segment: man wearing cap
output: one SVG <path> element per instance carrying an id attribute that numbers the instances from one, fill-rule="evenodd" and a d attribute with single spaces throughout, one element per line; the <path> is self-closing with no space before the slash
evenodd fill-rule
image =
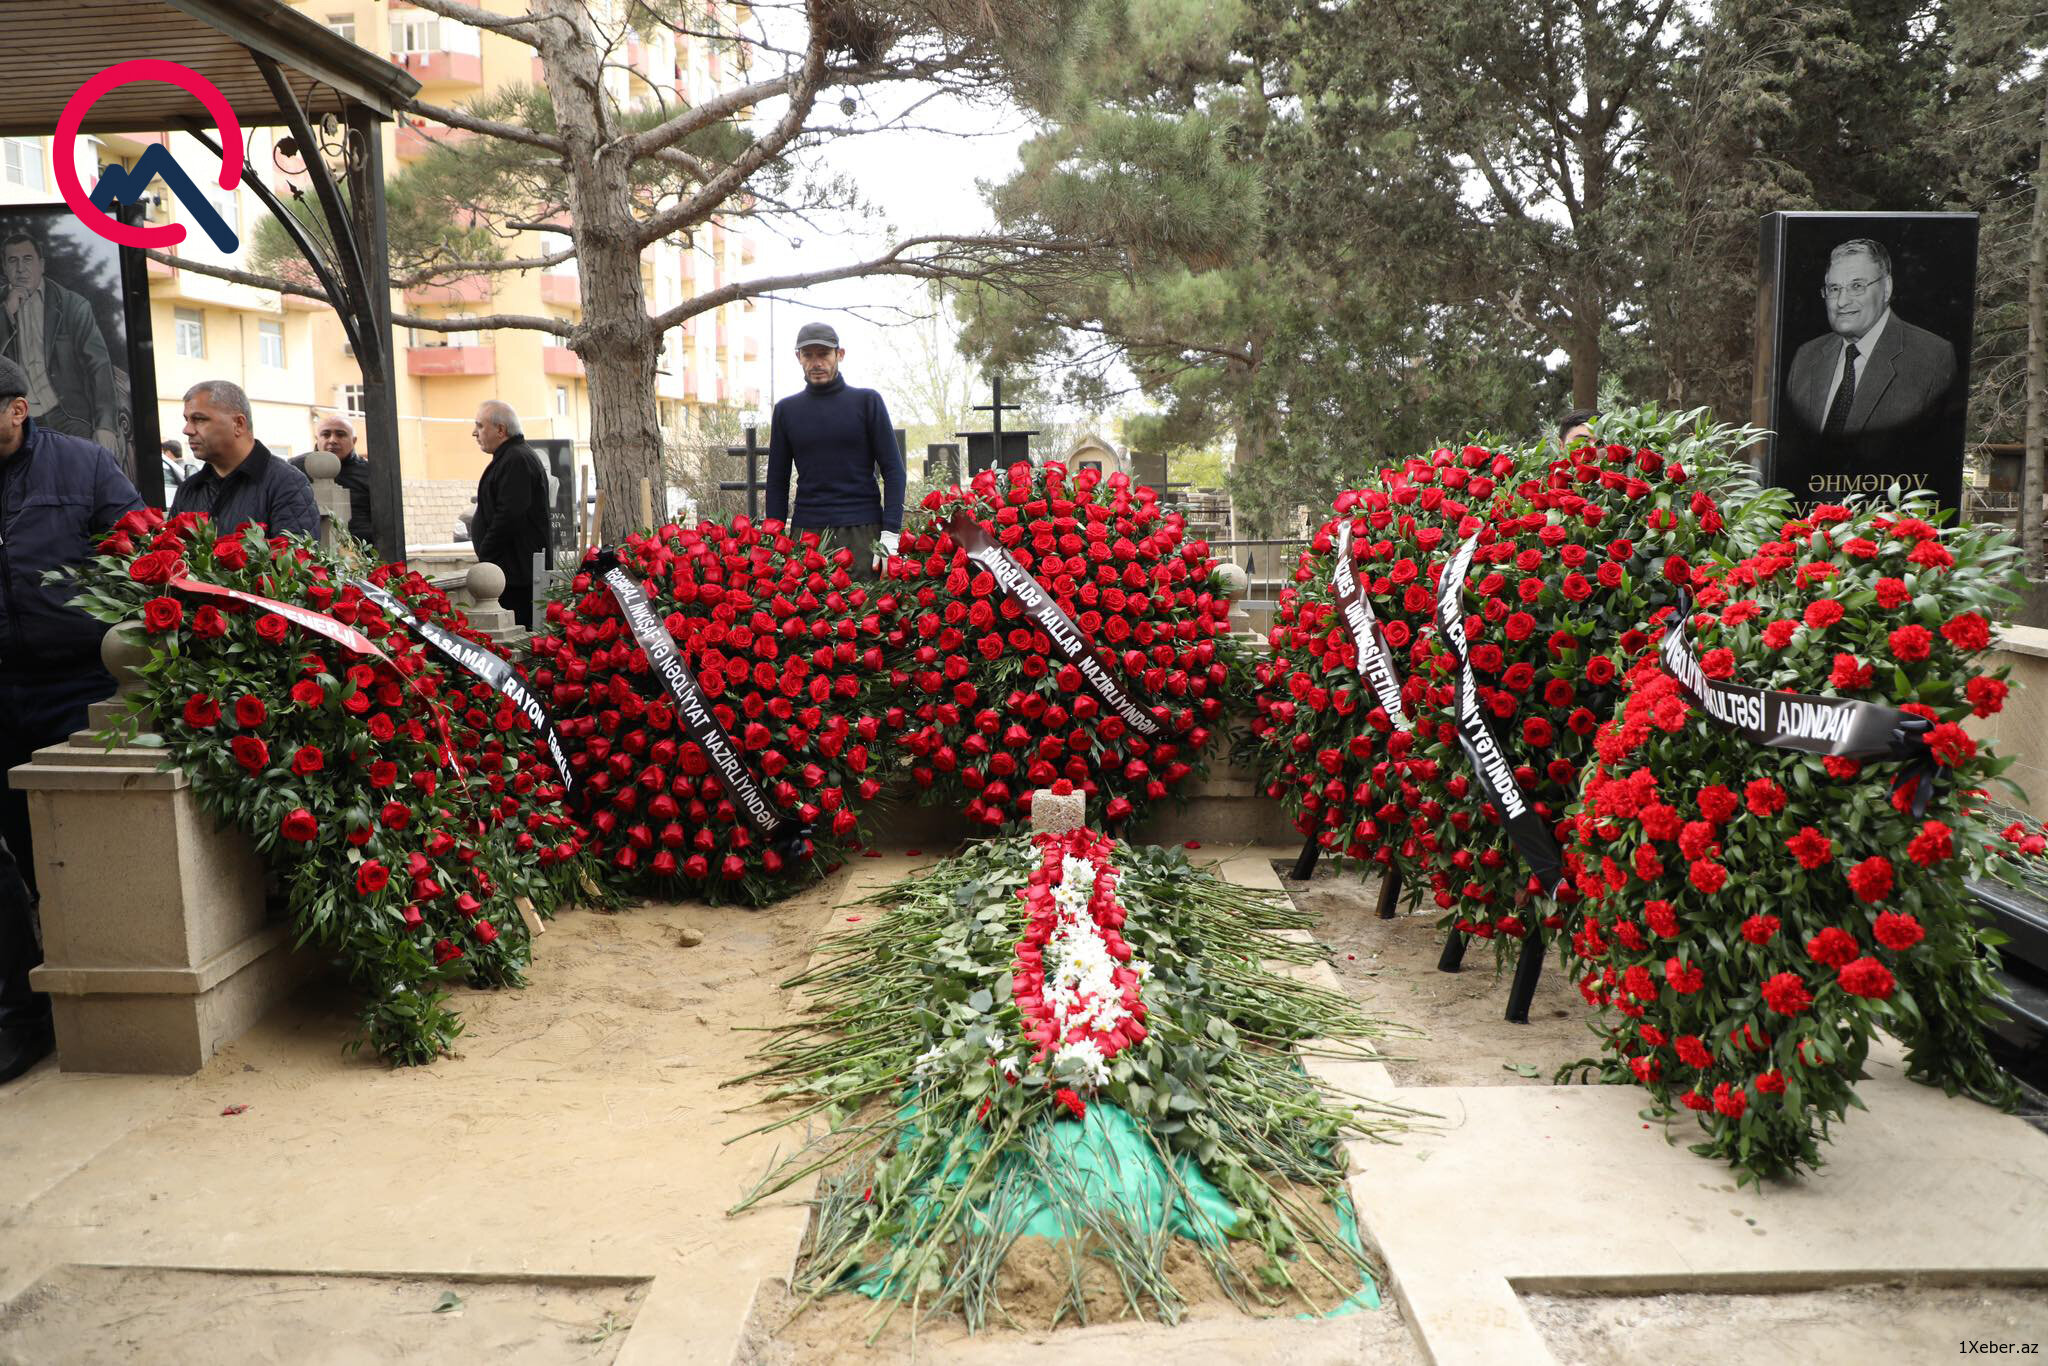
<path id="1" fill-rule="evenodd" d="M 90 441 L 54 431 L 30 416 L 32 381 L 20 365 L 0 357 L 0 776 L 86 725 L 87 706 L 113 694 L 114 682 L 99 660 L 105 626 L 69 604 L 75 588 L 44 583 L 44 572 L 82 564 L 123 514 L 142 508 L 141 500 L 112 453 Z M 18 1076 L 52 1050 L 48 997 L 29 991 L 28 971 L 42 960 L 30 913 L 35 876 L 26 798 L 9 787 L 0 792 L 0 833 L 8 852 L 0 858 L 0 1084 Z"/>
<path id="2" fill-rule="evenodd" d="M 897 554 L 906 477 L 903 459 L 882 396 L 874 390 L 848 386 L 838 372 L 845 353 L 832 326 L 813 321 L 797 333 L 797 355 L 806 380 L 805 390 L 778 401 L 773 412 L 766 489 L 766 516 L 789 521 L 796 532 L 817 532 L 822 550 L 851 549 L 856 577 L 877 578 L 885 558 Z M 788 503 L 791 468 L 797 473 L 797 498 L 793 517 Z"/>

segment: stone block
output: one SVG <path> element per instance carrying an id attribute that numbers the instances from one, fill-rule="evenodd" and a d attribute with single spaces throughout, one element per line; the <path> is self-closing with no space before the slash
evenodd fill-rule
<path id="1" fill-rule="evenodd" d="M 1034 791 L 1032 809 L 1032 830 L 1034 834 L 1043 833 L 1060 834 L 1086 826 L 1086 798 L 1084 793 L 1077 791 L 1060 795 L 1048 787 Z"/>
<path id="2" fill-rule="evenodd" d="M 45 964 L 32 973 L 32 984 L 52 996 L 60 1064 L 66 1070 L 156 1073 L 194 1072 L 221 1046 L 249 1026 L 305 972 L 310 959 L 290 953 L 286 929 L 268 915 L 265 867 L 245 835 L 219 827 L 200 807 L 183 772 L 159 770 L 163 751 L 139 746 L 106 751 L 87 730 L 9 772 L 9 783 L 26 795 L 36 846 Z"/>

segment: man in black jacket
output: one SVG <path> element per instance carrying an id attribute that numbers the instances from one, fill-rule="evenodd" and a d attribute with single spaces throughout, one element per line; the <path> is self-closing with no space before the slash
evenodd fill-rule
<path id="1" fill-rule="evenodd" d="M 40 425 L 62 433 L 91 439 L 111 450 L 118 444 L 115 366 L 92 306 L 84 297 L 46 277 L 42 245 L 28 233 L 14 232 L 0 244 L 0 273 L 4 273 L 4 301 L 0 301 L 0 355 L 21 365 L 29 376 L 31 413 Z"/>
<path id="2" fill-rule="evenodd" d="M 347 418 L 337 414 L 322 418 L 316 427 L 316 449 L 335 455 L 342 466 L 334 482 L 350 494 L 350 508 L 346 530 L 357 540 L 374 544 L 375 536 L 369 461 L 356 451 L 357 437 L 354 427 Z M 294 457 L 289 462 L 293 468 L 305 473 L 308 452 Z"/>
<path id="3" fill-rule="evenodd" d="M 246 392 L 227 380 L 212 380 L 195 385 L 184 394 L 184 432 L 192 452 L 206 467 L 180 485 L 170 510 L 172 515 L 190 512 L 207 514 L 225 535 L 251 522 L 267 527 L 266 536 L 317 532 L 321 518 L 307 477 L 288 463 L 272 455 L 253 435 L 253 420 Z"/>
<path id="4" fill-rule="evenodd" d="M 15 363 L 0 357 L 0 776 L 85 725 L 87 707 L 113 693 L 114 682 L 99 661 L 104 626 L 70 605 L 72 587 L 44 583 L 44 572 L 83 563 L 120 518 L 143 504 L 111 453 L 87 440 L 58 433 L 30 418 L 29 376 Z M 41 961 L 30 909 L 35 876 L 26 797 L 8 788 L 0 797 L 0 970 L 0 1084 L 15 1078 L 51 1050 L 49 1000 L 28 988 L 28 970 Z"/>
<path id="5" fill-rule="evenodd" d="M 508 403 L 490 399 L 479 406 L 473 427 L 473 440 L 491 459 L 478 484 L 476 511 L 471 522 L 471 538 L 479 561 L 496 564 L 503 570 L 507 584 L 499 604 L 512 612 L 519 624 L 531 630 L 534 622 L 532 557 L 547 545 L 548 499 L 545 468 L 537 452 L 524 441 L 519 418 Z"/>
<path id="6" fill-rule="evenodd" d="M 886 557 L 898 553 L 906 476 L 904 463 L 882 395 L 873 390 L 848 386 L 838 371 L 845 354 L 832 327 L 816 322 L 803 325 L 796 336 L 798 358 L 806 380 L 805 391 L 777 401 L 773 413 L 766 490 L 766 516 L 790 521 L 795 532 L 816 531 L 827 554 L 843 547 L 853 551 L 852 573 L 859 578 L 876 578 Z M 789 511 L 789 480 L 793 468 L 798 480 L 794 516 Z"/>

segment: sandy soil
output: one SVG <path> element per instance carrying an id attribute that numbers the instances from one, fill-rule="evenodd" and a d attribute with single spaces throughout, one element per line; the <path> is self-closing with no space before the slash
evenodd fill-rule
<path id="1" fill-rule="evenodd" d="M 1951 1289 L 1892 1285 L 1780 1294 L 1689 1294 L 1646 1296 L 1527 1296 L 1524 1301 L 1562 1366 L 1635 1366 L 1644 1361 L 1717 1362 L 1732 1366 L 1772 1366 L 1787 1362 L 1868 1366 L 1913 1366 L 1957 1357 L 1967 1341 L 2017 1344 L 2004 1350 L 2017 1356 L 2030 1343 L 2037 1355 L 2048 1340 L 2048 1289 Z"/>
<path id="2" fill-rule="evenodd" d="M 1597 1053 L 1597 1041 L 1585 1023 L 1589 1011 L 1550 953 L 1525 1026 L 1503 1019 L 1513 966 L 1496 972 L 1492 945 L 1476 941 L 1469 945 L 1461 972 L 1444 974 L 1436 966 L 1445 941 L 1432 912 L 1377 919 L 1379 882 L 1323 865 L 1307 883 L 1291 879 L 1292 859 L 1274 865 L 1295 904 L 1321 915 L 1314 936 L 1333 951 L 1335 969 L 1346 990 L 1370 1012 L 1421 1029 L 1427 1038 L 1389 1040 L 1387 1066 L 1396 1083 L 1405 1086 L 1549 1085 L 1557 1067 Z"/>
<path id="3" fill-rule="evenodd" d="M 589 1285 L 496 1281 L 430 1281 L 364 1276 L 240 1274 L 136 1267 L 69 1267 L 57 1270 L 0 1312 L 0 1363 L 73 1361 L 208 1366 L 224 1361 L 320 1366 L 419 1361 L 483 1361 L 533 1366 L 583 1360 L 601 1366 L 617 1357 L 645 1287 L 629 1282 Z M 436 1310 L 451 1293 L 461 1302 Z"/>

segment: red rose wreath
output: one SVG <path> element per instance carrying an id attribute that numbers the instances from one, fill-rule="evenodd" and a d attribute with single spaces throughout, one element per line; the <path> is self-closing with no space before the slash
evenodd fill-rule
<path id="1" fill-rule="evenodd" d="M 1980 811 L 1982 790 L 2002 765 L 1977 746 L 1960 723 L 1997 712 L 2007 692 L 2002 673 L 1984 671 L 1989 614 L 2011 601 L 2015 555 L 2002 534 L 1975 527 L 1937 531 L 1926 499 L 1857 508 L 1822 507 L 1736 565 L 1696 572 L 1689 641 L 1704 676 L 1762 688 L 1880 702 L 1928 723 L 1919 764 L 1822 756 L 1758 743 L 1718 722 L 1648 653 L 1632 669 L 1623 713 L 1598 729 L 1598 757 L 1571 825 L 1576 838 L 1568 857 L 1586 904 L 1573 947 L 1584 968 L 1579 989 L 1598 1008 L 1609 1079 L 1642 1084 L 1667 1111 L 1694 1110 L 1707 1137 L 1694 1151 L 1725 1159 L 1748 1176 L 1783 1176 L 1818 1165 L 1829 1122 L 1844 1115 L 1874 1030 L 1882 1027 L 1904 1041 L 1911 1076 L 2003 1102 L 2012 1086 L 1986 1055 L 1981 1034 L 1998 993 L 1965 877 L 1983 874 L 2005 844 Z"/>
<path id="2" fill-rule="evenodd" d="M 1435 625 L 1431 567 L 1485 523 L 1479 515 L 1516 468 L 1512 457 L 1469 445 L 1461 450 L 1441 449 L 1379 473 L 1378 487 L 1339 494 L 1335 518 L 1318 529 L 1295 574 L 1296 584 L 1282 591 L 1270 636 L 1271 658 L 1255 667 L 1257 713 L 1250 725 L 1258 781 L 1268 796 L 1283 802 L 1303 836 L 1313 836 L 1323 850 L 1349 859 L 1416 868 L 1442 840 L 1442 780 L 1462 791 L 1461 768 L 1445 774 L 1417 748 L 1414 718 L 1424 706 Z M 1340 539 L 1346 544 L 1358 586 L 1382 628 L 1401 690 L 1401 707 L 1391 714 L 1358 670 L 1359 649 L 1333 593 Z"/>
<path id="3" fill-rule="evenodd" d="M 932 493 L 890 567 L 911 651 L 889 677 L 904 696 L 892 717 L 904 720 L 912 781 L 925 803 L 961 806 L 974 826 L 994 831 L 1026 820 L 1032 791 L 1063 777 L 1088 794 L 1090 810 L 1112 829 L 1124 827 L 1204 768 L 1204 752 L 1220 725 L 1230 670 L 1227 599 L 1216 588 L 1206 542 L 1188 539 L 1179 513 L 1161 513 L 1153 490 L 1087 469 L 1072 477 L 1058 463 L 977 474 L 970 489 Z M 1153 719 L 1159 733 L 1149 738 L 1117 715 L 987 568 L 948 529 L 963 511 L 1035 581 L 1096 653 L 1112 686 Z"/>
<path id="4" fill-rule="evenodd" d="M 204 808 L 248 834 L 284 884 L 300 936 L 335 952 L 368 1001 L 361 1019 L 371 1045 L 393 1063 L 425 1063 L 446 1050 L 461 1028 L 438 986 L 449 979 L 489 985 L 518 983 L 531 951 L 523 910 L 549 914 L 589 881 L 579 830 L 562 810 L 562 786 L 523 733 L 526 721 L 469 674 L 447 665 L 348 583 L 330 559 L 285 537 L 265 541 L 254 528 L 221 537 L 209 521 L 147 510 L 125 516 L 80 575 L 79 606 L 110 623 L 139 616 L 153 653 L 139 669 L 146 712 Z M 372 576 L 419 615 L 479 645 L 488 643 L 419 576 L 388 567 Z M 341 644 L 317 628 L 323 622 L 367 649 Z M 276 608 L 213 591 L 209 586 L 281 604 Z"/>
<path id="5" fill-rule="evenodd" d="M 571 770 L 588 793 L 587 823 L 614 879 L 662 895 L 693 894 L 712 902 L 766 903 L 811 881 L 861 844 L 860 813 L 883 791 L 885 733 L 903 720 L 888 691 L 883 653 L 899 638 L 889 597 L 850 577 L 850 552 L 819 553 L 814 538 L 793 542 L 779 523 L 740 518 L 728 525 L 664 526 L 651 535 L 631 537 L 617 558 L 641 586 L 757 783 L 777 812 L 810 832 L 777 848 L 749 823 L 654 672 L 607 586 L 586 564 L 565 599 L 548 604 L 546 632 L 534 638 L 535 673 L 570 750 Z"/>

